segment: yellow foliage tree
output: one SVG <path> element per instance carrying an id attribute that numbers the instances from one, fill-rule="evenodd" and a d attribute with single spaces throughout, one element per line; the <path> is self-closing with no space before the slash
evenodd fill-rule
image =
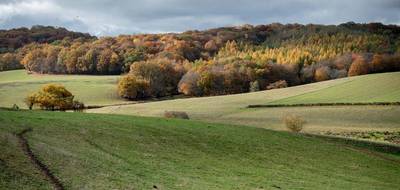
<path id="1" fill-rule="evenodd" d="M 44 86 L 37 92 L 29 95 L 25 98 L 25 102 L 30 109 L 35 105 L 39 106 L 41 109 L 52 110 L 63 110 L 72 109 L 74 106 L 74 97 L 71 92 L 68 91 L 64 86 L 55 84 L 48 84 Z"/>

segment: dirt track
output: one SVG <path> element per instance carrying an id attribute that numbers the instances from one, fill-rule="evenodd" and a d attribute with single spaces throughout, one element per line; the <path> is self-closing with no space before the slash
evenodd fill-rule
<path id="1" fill-rule="evenodd" d="M 43 163 L 39 160 L 37 158 L 33 153 L 29 145 L 27 140 L 24 138 L 24 134 L 33 130 L 29 128 L 25 129 L 19 133 L 16 134 L 17 137 L 21 148 L 24 153 L 30 160 L 39 171 L 40 169 L 41 174 L 53 185 L 54 189 L 59 190 L 64 190 L 64 186 L 62 184 L 59 179 L 56 178 L 44 163 Z"/>

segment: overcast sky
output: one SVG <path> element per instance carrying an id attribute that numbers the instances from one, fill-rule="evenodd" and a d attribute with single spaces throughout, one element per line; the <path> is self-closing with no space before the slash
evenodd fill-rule
<path id="1" fill-rule="evenodd" d="M 140 33 L 178 32 L 193 29 L 204 29 L 223 26 L 228 26 L 246 24 L 266 24 L 276 22 L 309 24 L 307 23 L 328 24 L 336 24 L 349 21 L 362 22 L 381 22 L 389 24 L 400 24 L 400 0 L 0 0 L 0 29 L 6 29 L 25 26 L 29 27 L 33 25 L 45 25 L 60 26 L 74 31 L 87 32 L 97 36 Z"/>

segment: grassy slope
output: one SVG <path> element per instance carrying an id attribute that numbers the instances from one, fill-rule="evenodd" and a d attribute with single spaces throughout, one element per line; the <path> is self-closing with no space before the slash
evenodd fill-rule
<path id="1" fill-rule="evenodd" d="M 246 105 L 253 104 L 284 103 L 286 102 L 295 103 L 318 102 L 364 102 L 387 101 L 400 101 L 400 72 L 392 73 L 376 74 L 346 78 L 281 89 L 242 94 L 224 96 L 182 99 L 140 104 L 120 106 L 113 106 L 87 111 L 91 112 L 154 116 L 162 116 L 165 110 L 186 111 L 193 119 L 204 120 L 212 122 L 218 122 L 249 125 L 277 129 L 283 129 L 285 128 L 281 121 L 282 117 L 288 114 L 296 114 L 305 118 L 309 122 L 305 130 L 309 132 L 348 130 L 399 130 L 400 118 L 400 106 L 353 106 L 331 107 L 273 108 L 245 109 Z"/>
<path id="2" fill-rule="evenodd" d="M 63 84 L 74 94 L 76 99 L 82 101 L 88 105 L 105 105 L 125 102 L 124 100 L 119 98 L 116 93 L 116 83 L 118 76 L 99 76 L 77 75 L 30 75 L 26 74 L 25 70 L 17 70 L 13 71 L 0 72 L 0 107 L 11 107 L 14 103 L 21 107 L 26 107 L 23 101 L 28 94 L 37 91 L 44 84 L 52 83 Z"/>
<path id="3" fill-rule="evenodd" d="M 0 157 L 8 165 L 12 165 L 11 169 L 0 170 L 0 184 L 6 187 L 12 187 L 17 183 L 28 188 L 43 185 L 41 179 L 35 178 L 24 183 L 17 178 L 3 177 L 5 173 L 16 173 L 26 170 L 26 166 L 16 164 L 14 160 L 23 160 L 17 149 L 13 151 L 3 151 L 16 147 L 8 145 L 14 141 L 6 136 L 31 126 L 34 130 L 26 135 L 34 151 L 42 161 L 46 163 L 69 189 L 150 189 L 155 185 L 160 189 L 272 189 L 277 186 L 286 189 L 396 189 L 400 186 L 400 164 L 392 161 L 334 143 L 329 143 L 320 139 L 250 127 L 231 126 L 179 120 L 171 120 L 114 115 L 104 115 L 77 113 L 38 112 L 18 111 L 20 112 L 0 111 L 1 153 Z M 399 155 L 385 155 L 400 161 Z M 11 154 L 16 154 L 12 159 L 4 159 Z M 25 175 L 37 176 L 33 173 Z"/>
<path id="4" fill-rule="evenodd" d="M 276 101 L 270 102 L 270 104 L 285 104 L 308 103 L 319 103 L 352 102 L 400 102 L 400 73 L 394 73 L 374 74 L 360 77 L 356 80 L 351 80 L 347 82 L 336 85 L 325 89 L 286 98 L 281 99 Z"/>
<path id="5" fill-rule="evenodd" d="M 17 139 L 12 133 L 4 131 L 6 126 L 1 124 L 0 135 L 0 189 L 52 189 L 49 183 L 45 181 L 45 177 L 41 176 L 34 166 L 32 165 L 30 161 L 20 150 Z"/>

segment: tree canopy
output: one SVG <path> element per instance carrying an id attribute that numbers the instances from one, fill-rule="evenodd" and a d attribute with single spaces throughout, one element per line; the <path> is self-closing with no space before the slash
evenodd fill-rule
<path id="1" fill-rule="evenodd" d="M 77 101 L 74 101 L 74 97 L 71 92 L 68 91 L 64 86 L 55 84 L 47 84 L 42 87 L 38 92 L 31 94 L 26 97 L 25 101 L 30 110 L 34 107 L 32 106 L 37 106 L 41 108 L 41 109 L 52 110 L 57 110 L 78 109 L 82 109 L 84 104 Z"/>

